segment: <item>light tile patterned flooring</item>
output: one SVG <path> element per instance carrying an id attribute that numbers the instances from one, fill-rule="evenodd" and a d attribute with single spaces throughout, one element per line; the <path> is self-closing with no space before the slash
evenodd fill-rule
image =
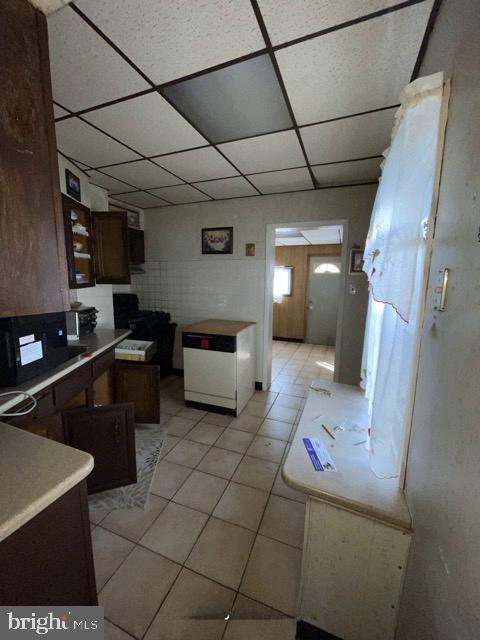
<path id="1" fill-rule="evenodd" d="M 299 580 L 306 496 L 286 486 L 282 479 L 280 469 L 300 417 L 308 387 L 313 378 L 333 376 L 333 347 L 275 341 L 273 345 L 272 382 L 270 391 L 256 393 L 238 418 L 186 408 L 183 399 L 183 379 L 172 376 L 162 382 L 161 400 L 162 420 L 169 432 L 153 481 L 151 497 L 147 511 L 91 513 L 93 546 L 100 605 L 105 606 L 106 640 L 128 640 L 132 637 L 149 640 L 248 640 L 256 639 L 293 640 L 295 633 L 295 607 Z"/>

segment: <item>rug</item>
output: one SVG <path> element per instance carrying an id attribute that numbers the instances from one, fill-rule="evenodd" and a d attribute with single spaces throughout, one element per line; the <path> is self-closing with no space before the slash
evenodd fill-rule
<path id="1" fill-rule="evenodd" d="M 88 497 L 90 511 L 99 511 L 126 510 L 130 509 L 145 510 L 149 495 L 152 479 L 160 454 L 163 443 L 167 435 L 167 429 L 156 424 L 137 424 L 135 428 L 137 479 L 136 483 L 94 494 Z"/>

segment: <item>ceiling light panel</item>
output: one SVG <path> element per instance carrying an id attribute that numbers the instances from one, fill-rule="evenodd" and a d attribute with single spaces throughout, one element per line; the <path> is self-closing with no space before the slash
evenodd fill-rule
<path id="1" fill-rule="evenodd" d="M 199 183 L 199 188 L 206 193 L 215 199 L 240 197 L 258 195 L 257 191 L 242 177 L 237 177 L 233 178 L 229 178 Z"/>
<path id="2" fill-rule="evenodd" d="M 223 144 L 218 146 L 243 173 L 250 173 L 297 167 L 305 164 L 305 160 L 295 132 L 291 131 L 286 131 Z"/>
<path id="3" fill-rule="evenodd" d="M 306 124 L 396 104 L 403 87 L 409 83 L 428 20 L 431 4 L 430 0 L 316 38 L 278 51 L 276 55 L 286 87 L 298 124 Z"/>
<path id="4" fill-rule="evenodd" d="M 207 144 L 206 140 L 163 98 L 155 92 L 87 113 L 84 118 L 146 156 L 151 156 Z"/>
<path id="5" fill-rule="evenodd" d="M 77 111 L 149 88 L 148 84 L 135 70 L 78 15 L 68 6 L 48 17 L 49 48 L 53 98 L 72 111 Z"/>
<path id="6" fill-rule="evenodd" d="M 114 177 L 129 183 L 141 189 L 148 189 L 179 184 L 181 180 L 164 170 L 156 164 L 147 160 L 140 161 L 108 167 L 102 170 L 106 173 Z"/>
<path id="7" fill-rule="evenodd" d="M 95 167 L 136 159 L 138 155 L 76 117 L 55 123 L 56 130 L 57 146 L 65 155 L 79 159 L 91 167 Z"/>
<path id="8" fill-rule="evenodd" d="M 139 208 L 144 208 L 159 207 L 168 205 L 169 203 L 143 191 L 138 191 L 136 192 L 120 194 L 115 195 L 115 200 L 129 204 L 130 204 Z"/>
<path id="9" fill-rule="evenodd" d="M 189 182 L 193 182 L 201 180 L 207 180 L 215 178 L 220 178 L 238 175 L 238 171 L 219 153 L 212 147 L 208 147 L 161 157 L 156 160 L 163 167 L 174 173 Z"/>
<path id="10" fill-rule="evenodd" d="M 280 44 L 337 25 L 398 4 L 399 0 L 298 0 L 294 3 L 290 0 L 259 0 L 259 5 L 273 45 Z"/>
<path id="11" fill-rule="evenodd" d="M 178 204 L 195 202 L 207 200 L 211 200 L 208 196 L 188 184 L 159 189 L 155 189 L 151 191 L 154 194 L 161 197 L 174 204 Z"/>
<path id="12" fill-rule="evenodd" d="M 300 129 L 301 134 L 310 163 L 315 164 L 351 160 L 357 158 L 380 155 L 389 146 L 391 132 L 394 122 L 395 109 L 382 111 L 303 128 Z"/>
<path id="13" fill-rule="evenodd" d="M 77 5 L 110 39 L 156 83 L 160 84 L 262 49 L 265 45 L 249 0 L 217 0 L 213 2 L 193 2 L 189 0 L 172 0 L 160 2 L 156 0 L 124 0 L 118 7 L 106 0 L 80 0 Z"/>
<path id="14" fill-rule="evenodd" d="M 92 171 L 88 173 L 90 182 L 107 190 L 111 193 L 115 193 L 124 192 L 127 190 L 132 190 L 134 186 L 118 180 L 110 176 L 105 174 L 98 171 Z"/>
<path id="15" fill-rule="evenodd" d="M 380 165 L 383 159 L 382 157 L 327 165 L 316 166 L 312 166 L 312 170 L 319 185 L 322 186 L 348 184 L 359 182 L 375 180 L 380 176 Z"/>
<path id="16" fill-rule="evenodd" d="M 292 169 L 258 174 L 249 176 L 252 183 L 264 194 L 268 194 L 288 191 L 292 191 L 313 189 L 312 181 L 309 172 L 307 168 Z"/>
<path id="17" fill-rule="evenodd" d="M 293 126 L 276 74 L 269 55 L 262 55 L 234 65 L 167 87 L 164 94 L 212 141 L 217 143 L 289 128 Z"/>

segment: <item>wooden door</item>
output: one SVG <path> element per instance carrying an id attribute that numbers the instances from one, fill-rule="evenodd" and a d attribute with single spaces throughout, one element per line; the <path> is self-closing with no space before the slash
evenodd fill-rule
<path id="1" fill-rule="evenodd" d="M 130 284 L 129 257 L 128 224 L 126 212 L 111 211 L 109 212 L 91 212 L 94 244 L 95 271 L 97 284 Z"/>
<path id="2" fill-rule="evenodd" d="M 49 69 L 46 17 L 25 0 L 10 0 L 0 3 L 0 73 L 1 81 L 0 142 L 0 315 L 5 317 L 55 312 L 69 309 L 69 297 L 54 122 Z"/>
<path id="3" fill-rule="evenodd" d="M 133 363 L 116 361 L 115 368 L 115 400 L 118 402 L 130 402 L 134 404 L 135 417 L 136 423 L 151 423 L 158 424 L 160 421 L 160 367 L 157 365 L 151 365 L 140 363 Z"/>
<path id="4" fill-rule="evenodd" d="M 89 453 L 94 457 L 94 468 L 87 480 L 88 493 L 94 493 L 108 489 L 122 486 L 136 482 L 136 468 L 134 422 L 133 404 L 117 404 L 108 406 L 75 409 L 63 412 L 63 421 L 66 444 Z"/>
<path id="5" fill-rule="evenodd" d="M 144 231 L 139 229 L 129 228 L 128 227 L 129 248 L 129 255 L 130 263 L 136 265 L 144 264 L 145 262 Z"/>

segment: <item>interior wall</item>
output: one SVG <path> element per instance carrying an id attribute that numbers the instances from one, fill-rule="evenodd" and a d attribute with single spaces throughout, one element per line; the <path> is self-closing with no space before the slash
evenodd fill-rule
<path id="1" fill-rule="evenodd" d="M 478 403 L 480 348 L 480 248 L 478 237 L 480 218 L 480 38 L 480 13 L 478 3 L 470 0 L 443 0 L 420 74 L 425 75 L 442 70 L 452 79 L 452 85 L 430 281 L 428 290 L 427 315 L 422 339 L 411 443 L 407 469 L 406 492 L 414 520 L 414 539 L 400 614 L 399 636 L 400 640 L 472 640 L 480 635 L 480 499 L 480 436 Z M 443 267 L 451 268 L 445 311 L 437 314 L 431 309 L 435 274 Z"/>
<path id="2" fill-rule="evenodd" d="M 257 322 L 257 380 L 262 382 L 262 362 L 265 277 L 266 267 L 265 255 L 266 225 L 289 222 L 326 221 L 345 221 L 348 227 L 348 251 L 355 244 L 364 245 L 376 190 L 375 185 L 359 186 L 328 189 L 182 205 L 145 211 L 146 274 L 132 277 L 132 288 L 138 293 L 142 307 L 168 311 L 179 325 L 174 352 L 174 366 L 182 369 L 181 327 L 195 321 L 210 318 L 235 319 Z M 346 383 L 357 384 L 359 380 L 367 299 L 367 282 L 357 277 L 347 275 L 344 293 L 344 317 L 340 377 Z M 234 226 L 234 246 L 232 255 L 201 255 L 201 228 Z M 255 243 L 255 256 L 245 256 L 245 243 Z M 356 286 L 356 295 L 348 294 L 350 283 Z"/>
<path id="3" fill-rule="evenodd" d="M 308 285 L 308 264 L 309 256 L 341 256 L 341 245 L 336 245 L 312 245 L 290 246 L 276 246 L 275 251 L 275 259 L 276 265 L 293 267 L 293 284 L 291 296 L 284 296 L 281 303 L 274 303 L 273 310 L 273 336 L 281 338 L 304 339 L 306 334 L 306 309 L 307 301 L 306 297 Z"/>
<path id="4" fill-rule="evenodd" d="M 100 328 L 114 328 L 113 303 L 113 289 L 112 285 L 105 284 L 92 287 L 70 290 L 70 300 L 75 301 L 79 300 L 86 306 L 93 306 L 98 310 L 97 325 Z M 108 192 L 104 189 L 89 183 L 88 175 L 84 173 L 62 156 L 58 154 L 58 159 L 60 183 L 61 192 L 68 195 L 66 191 L 65 169 L 72 171 L 76 176 L 80 178 L 81 188 L 81 203 L 92 210 L 108 211 Z"/>

